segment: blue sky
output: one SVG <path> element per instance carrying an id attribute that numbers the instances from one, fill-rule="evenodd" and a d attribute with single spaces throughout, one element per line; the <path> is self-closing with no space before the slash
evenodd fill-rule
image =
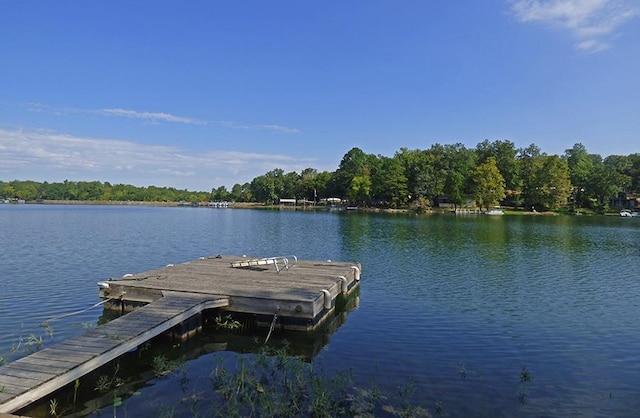
<path id="1" fill-rule="evenodd" d="M 369 153 L 391 156 L 402 147 L 425 150 L 435 143 L 462 143 L 471 148 L 483 140 L 512 140 L 519 148 L 534 143 L 548 154 L 560 154 L 578 142 L 600 155 L 640 153 L 640 4 L 635 0 L 462 0 L 216 1 L 130 1 L 52 2 L 53 1 L 4 1 L 0 8 L 0 180 L 89 181 L 165 186 L 204 191 L 248 181 L 275 168 L 299 172 L 306 167 L 334 171 L 346 151 L 356 146 Z"/>

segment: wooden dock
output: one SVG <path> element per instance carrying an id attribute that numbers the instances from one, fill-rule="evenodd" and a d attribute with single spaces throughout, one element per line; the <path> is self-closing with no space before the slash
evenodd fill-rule
<path id="1" fill-rule="evenodd" d="M 354 291 L 359 285 L 361 266 L 357 263 L 298 261 L 294 256 L 260 258 L 215 256 L 132 275 L 128 274 L 119 279 L 99 282 L 101 297 L 107 300 L 104 307 L 131 312 L 85 333 L 0 367 L 0 415 L 13 413 L 59 389 L 157 336 L 185 325 L 178 332 L 183 336 L 201 325 L 198 319 L 205 310 L 218 309 L 255 316 L 257 324 L 273 327 L 276 317 L 280 328 L 309 331 L 317 328 L 335 310 L 337 299 Z"/>
<path id="2" fill-rule="evenodd" d="M 337 297 L 349 294 L 359 285 L 361 267 L 359 263 L 297 260 L 295 256 L 258 258 L 254 257 L 213 256 L 136 274 L 129 274 L 119 279 L 102 282 L 100 296 L 104 298 L 115 298 L 106 306 L 115 309 L 130 309 L 138 305 L 152 302 L 162 297 L 167 292 L 182 292 L 201 295 L 214 295 L 229 298 L 229 306 L 225 307 L 227 311 L 255 315 L 258 321 L 268 323 L 277 312 L 280 328 L 301 331 L 311 331 L 317 328 L 334 308 Z"/>

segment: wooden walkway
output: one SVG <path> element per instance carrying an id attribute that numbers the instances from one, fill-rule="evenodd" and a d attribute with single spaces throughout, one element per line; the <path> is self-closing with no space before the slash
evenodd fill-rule
<path id="1" fill-rule="evenodd" d="M 193 295 L 168 292 L 166 296 L 136 310 L 76 337 L 42 350 L 4 366 L 0 367 L 0 415 L 14 412 L 45 396 L 87 374 L 101 366 L 191 318 L 204 310 L 228 306 L 228 298 L 206 295 Z"/>

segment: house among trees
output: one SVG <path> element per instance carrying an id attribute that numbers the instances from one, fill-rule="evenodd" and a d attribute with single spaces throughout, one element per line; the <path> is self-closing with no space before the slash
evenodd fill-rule
<path id="1" fill-rule="evenodd" d="M 640 195 L 624 192 L 619 192 L 618 195 L 610 200 L 610 207 L 633 209 L 640 209 Z"/>

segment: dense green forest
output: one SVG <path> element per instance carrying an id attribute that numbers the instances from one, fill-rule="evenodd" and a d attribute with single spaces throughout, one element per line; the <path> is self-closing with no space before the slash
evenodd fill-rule
<path id="1" fill-rule="evenodd" d="M 394 208 L 408 207 L 423 208 L 446 205 L 456 207 L 477 205 L 484 208 L 499 204 L 542 210 L 554 210 L 586 208 L 602 212 L 611 207 L 636 207 L 635 194 L 640 190 L 640 154 L 602 156 L 589 153 L 582 144 L 576 144 L 562 155 L 549 155 L 533 144 L 525 148 L 516 148 L 513 142 L 506 140 L 489 141 L 485 140 L 472 149 L 460 144 L 444 145 L 436 144 L 425 150 L 410 150 L 403 147 L 391 157 L 366 153 L 358 148 L 351 149 L 343 157 L 336 170 L 319 172 L 313 168 L 307 168 L 298 173 L 276 168 L 244 184 L 235 184 L 230 191 L 225 186 L 215 187 L 209 192 L 195 192 L 164 187 L 138 187 L 129 185 L 92 182 L 39 183 L 32 181 L 0 181 L 0 197 L 33 200 L 37 199 L 56 200 L 205 202 L 212 201 L 260 202 L 273 205 L 281 198 L 303 199 L 314 202 L 333 197 L 345 199 L 352 205 Z"/>

